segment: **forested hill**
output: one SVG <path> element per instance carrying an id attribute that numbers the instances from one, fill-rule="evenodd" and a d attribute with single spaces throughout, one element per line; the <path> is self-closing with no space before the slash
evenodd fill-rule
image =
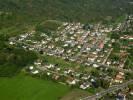
<path id="1" fill-rule="evenodd" d="M 133 13 L 133 5 L 132 0 L 0 0 L 0 11 L 7 11 L 12 12 L 18 15 L 19 15 L 26 20 L 25 18 L 27 17 L 28 18 L 34 20 L 56 19 L 66 21 L 79 21 L 84 22 L 91 21 L 95 21 L 103 19 L 109 20 L 113 17 L 114 18 L 121 16 L 128 13 Z"/>

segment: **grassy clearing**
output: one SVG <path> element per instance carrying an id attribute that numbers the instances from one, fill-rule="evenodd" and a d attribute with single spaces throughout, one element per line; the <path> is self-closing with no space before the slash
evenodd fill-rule
<path id="1" fill-rule="evenodd" d="M 46 20 L 44 24 L 43 22 L 44 27 L 48 30 L 52 30 L 53 31 L 57 30 L 58 27 L 62 25 L 62 22 L 54 20 L 47 20 L 47 22 Z"/>
<path id="2" fill-rule="evenodd" d="M 69 87 L 56 83 L 50 82 L 52 81 L 44 80 L 36 79 L 29 76 L 23 75 L 24 74 L 19 74 L 19 75 L 12 78 L 0 78 L 0 99 L 3 100 L 58 100 L 67 93 L 69 92 Z"/>
<path id="3" fill-rule="evenodd" d="M 0 34 L 8 35 L 8 37 L 12 37 L 17 36 L 21 34 L 23 34 L 27 32 L 32 30 L 32 27 L 31 29 L 32 26 L 27 26 L 29 25 L 25 26 L 27 25 L 23 26 L 19 25 L 17 26 L 13 26 L 0 29 Z"/>
<path id="4" fill-rule="evenodd" d="M 54 20 L 48 20 L 43 22 L 42 22 L 38 25 L 36 27 L 36 31 L 46 33 L 48 36 L 55 35 L 50 32 L 55 32 L 58 28 L 59 27 L 62 25 L 62 22 Z"/>
<path id="5" fill-rule="evenodd" d="M 87 97 L 85 96 L 92 95 L 86 91 L 84 91 L 79 89 L 75 89 L 73 90 L 66 95 L 62 98 L 60 99 L 63 100 L 80 100 L 82 98 Z"/>

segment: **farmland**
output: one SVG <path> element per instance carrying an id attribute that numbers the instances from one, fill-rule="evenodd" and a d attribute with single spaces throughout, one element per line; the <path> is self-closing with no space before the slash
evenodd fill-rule
<path id="1" fill-rule="evenodd" d="M 1 76 L 0 81 L 0 99 L 3 100 L 9 100 L 10 97 L 10 100 L 57 100 L 63 96 L 70 91 L 70 88 L 64 85 L 62 85 L 57 83 L 51 82 L 53 81 L 44 80 L 33 78 L 29 76 L 27 76 L 23 74 L 20 74 L 16 76 L 11 78 L 2 78 Z M 57 91 L 59 92 L 54 92 Z"/>

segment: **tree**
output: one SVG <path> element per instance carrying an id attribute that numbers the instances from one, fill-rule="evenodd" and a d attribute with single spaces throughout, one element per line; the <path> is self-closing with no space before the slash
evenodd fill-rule
<path id="1" fill-rule="evenodd" d="M 102 79 L 101 82 L 101 87 L 105 89 L 107 89 L 109 86 L 110 82 L 107 80 Z"/>
<path id="2" fill-rule="evenodd" d="M 91 75 L 97 77 L 99 76 L 99 71 L 97 69 L 93 69 L 91 72 Z"/>
<path id="3" fill-rule="evenodd" d="M 128 80 L 133 79 L 133 73 L 129 73 L 129 72 L 125 74 L 125 78 Z"/>
<path id="4" fill-rule="evenodd" d="M 115 32 L 111 34 L 111 38 L 113 39 L 117 39 L 116 40 L 120 38 L 120 34 L 119 33 L 115 33 Z"/>

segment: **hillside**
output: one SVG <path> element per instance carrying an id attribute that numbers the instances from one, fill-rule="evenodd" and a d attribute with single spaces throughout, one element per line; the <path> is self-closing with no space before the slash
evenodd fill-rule
<path id="1" fill-rule="evenodd" d="M 33 23 L 38 21 L 50 19 L 49 20 L 55 20 L 72 21 L 78 21 L 86 23 L 86 22 L 91 21 L 91 22 L 103 20 L 110 20 L 113 18 L 115 18 L 124 15 L 128 13 L 133 13 L 132 8 L 133 10 L 133 7 L 131 3 L 129 3 L 133 0 L 0 0 L 0 11 L 5 11 L 10 12 L 14 15 L 11 16 L 15 16 L 12 19 L 15 17 L 14 21 L 18 20 L 17 21 L 21 22 L 21 21 Z"/>

